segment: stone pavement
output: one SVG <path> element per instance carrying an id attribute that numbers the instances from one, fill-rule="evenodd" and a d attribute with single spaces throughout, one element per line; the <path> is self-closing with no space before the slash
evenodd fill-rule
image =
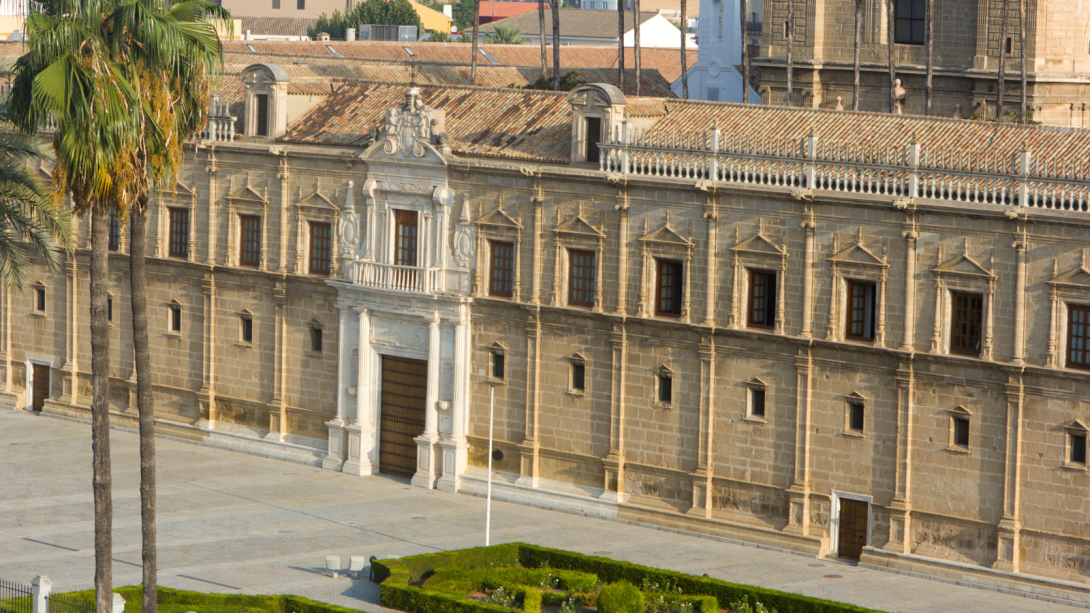
<path id="1" fill-rule="evenodd" d="M 406 480 L 377 476 L 365 478 L 161 438 L 158 442 L 158 525 L 160 585 L 181 589 L 233 593 L 288 593 L 372 612 L 387 611 L 378 605 L 378 588 L 370 582 L 328 578 L 323 568 L 326 554 L 340 554 L 346 567 L 349 555 L 388 557 L 483 545 L 484 499 L 410 487 Z M 1037 600 L 856 567 L 832 561 L 731 544 L 622 523 L 494 501 L 492 542 L 522 541 L 604 556 L 898 612 L 1056 612 L 1084 610 Z M 28 583 L 35 574 L 49 575 L 57 590 L 85 589 L 93 585 L 93 535 L 89 425 L 26 413 L 0 410 L 0 578 Z M 141 575 L 137 435 L 115 430 L 111 439 L 114 483 L 114 581 L 117 586 L 139 583 Z"/>

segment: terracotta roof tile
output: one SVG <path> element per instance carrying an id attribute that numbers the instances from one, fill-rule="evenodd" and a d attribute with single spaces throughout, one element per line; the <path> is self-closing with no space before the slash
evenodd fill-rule
<path id="1" fill-rule="evenodd" d="M 308 36 L 307 28 L 317 25 L 317 19 L 285 17 L 241 17 L 241 31 L 235 34 L 239 35 L 249 30 L 253 36 L 273 35 L 278 36 Z"/>
<path id="2" fill-rule="evenodd" d="M 559 12 L 561 36 L 617 40 L 618 12 L 614 10 L 598 10 L 561 8 Z M 492 32 L 499 26 L 516 28 L 524 35 L 539 35 L 539 18 L 536 11 L 488 23 L 481 26 L 481 32 Z M 633 23 L 634 15 L 633 11 L 625 11 L 624 16 L 624 32 L 634 29 Z M 640 11 L 640 24 L 656 16 L 658 12 L 648 11 Z M 552 36 L 552 19 L 548 15 L 545 21 L 545 35 Z"/>

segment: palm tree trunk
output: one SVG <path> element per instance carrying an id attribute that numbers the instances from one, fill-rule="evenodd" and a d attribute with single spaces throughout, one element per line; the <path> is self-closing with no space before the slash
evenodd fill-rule
<path id="1" fill-rule="evenodd" d="M 687 51 L 686 47 L 687 37 L 687 9 L 686 0 L 680 0 L 680 7 L 681 31 L 681 62 L 682 74 L 681 72 L 683 100 L 689 98 L 687 73 Z"/>
<path id="2" fill-rule="evenodd" d="M 1000 28 L 998 46 L 998 51 L 999 55 L 997 77 L 996 108 L 996 121 L 1002 121 L 1004 101 L 1005 77 L 1006 37 L 1006 29 L 1009 12 L 1009 0 L 1004 0 Z"/>
<path id="3" fill-rule="evenodd" d="M 853 65 L 853 90 L 852 111 L 859 111 L 860 86 L 860 56 L 862 32 L 863 0 L 855 0 L 854 48 Z"/>
<path id="4" fill-rule="evenodd" d="M 1020 111 L 1020 121 L 1023 125 L 1028 122 L 1027 87 L 1027 69 L 1026 36 L 1026 5 L 1025 0 L 1019 0 L 1019 38 L 1021 65 L 1021 88 Z"/>
<path id="5" fill-rule="evenodd" d="M 787 13 L 786 52 L 786 106 L 792 106 L 793 78 L 793 59 L 792 55 L 793 39 L 793 32 L 794 26 L 793 22 L 794 10 L 794 0 L 788 0 Z"/>
<path id="6" fill-rule="evenodd" d="M 925 108 L 925 115 L 931 115 L 932 110 L 933 90 L 933 8 L 934 0 L 927 0 L 925 11 L 926 27 L 926 47 L 925 51 L 926 59 Z"/>
<path id="7" fill-rule="evenodd" d="M 130 270 L 131 298 L 139 422 L 140 481 L 143 583 L 143 613 L 157 613 L 156 488 L 154 414 L 147 320 L 147 299 L 145 266 L 147 197 L 143 196 L 138 206 L 130 209 Z"/>
<path id="8" fill-rule="evenodd" d="M 640 38 L 640 0 L 634 0 L 634 53 L 635 75 L 635 95 L 640 96 L 641 77 Z"/>
<path id="9" fill-rule="evenodd" d="M 471 84 L 476 86 L 476 78 L 478 51 L 479 20 L 480 16 L 480 0 L 474 0 L 474 19 L 472 37 L 471 78 Z"/>
<path id="10" fill-rule="evenodd" d="M 541 63 L 541 77 L 543 80 L 547 78 L 547 55 L 546 48 L 545 25 L 544 0 L 538 0 L 539 31 Z M 559 0 L 551 0 L 555 2 Z"/>
<path id="11" fill-rule="evenodd" d="M 895 112 L 897 101 L 895 91 L 896 72 L 895 61 L 895 41 L 894 30 L 895 26 L 894 5 L 894 0 L 889 0 L 887 11 L 887 36 L 888 58 L 889 82 L 889 111 L 891 114 Z"/>
<path id="12" fill-rule="evenodd" d="M 107 316 L 108 256 L 108 225 L 109 213 L 105 204 L 97 204 L 92 207 L 91 219 L 90 304 L 92 367 L 92 421 L 94 522 L 95 542 L 95 613 L 112 613 L 112 485 L 110 447 L 109 404 L 109 325 Z"/>
<path id="13" fill-rule="evenodd" d="M 561 72 L 560 59 L 560 10 L 559 6 L 562 0 L 552 0 L 553 58 L 553 83 L 554 91 L 560 91 L 560 76 Z"/>
<path id="14" fill-rule="evenodd" d="M 741 23 L 741 30 L 740 34 L 741 46 L 743 82 L 743 104 L 749 104 L 749 76 L 750 66 L 747 39 L 748 33 L 747 29 L 746 12 L 746 0 L 739 0 Z M 683 34 L 683 49 L 685 39 Z"/>
<path id="15" fill-rule="evenodd" d="M 622 93 L 625 92 L 624 82 L 625 80 L 625 54 L 623 37 L 624 35 L 624 12 L 625 0 L 617 0 L 618 14 L 618 87 Z"/>

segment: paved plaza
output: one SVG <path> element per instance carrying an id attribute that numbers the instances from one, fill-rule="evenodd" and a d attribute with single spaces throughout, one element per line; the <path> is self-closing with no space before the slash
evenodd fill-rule
<path id="1" fill-rule="evenodd" d="M 365 478 L 178 441 L 158 440 L 158 515 L 159 579 L 162 586 L 207 592 L 292 594 L 368 611 L 386 611 L 378 606 L 378 587 L 370 582 L 330 578 L 323 569 L 326 554 L 339 554 L 347 565 L 349 555 L 388 557 L 483 545 L 484 499 L 410 487 L 406 480 L 377 476 Z M 898 612 L 1058 612 L 1084 609 L 846 565 L 838 562 L 726 543 L 617 522 L 505 503 L 492 503 L 493 543 L 521 541 L 604 556 Z M 90 429 L 87 424 L 0 409 L 0 578 L 28 583 L 35 574 L 49 575 L 58 591 L 88 588 L 93 584 L 93 524 Z M 137 435 L 115 430 L 112 437 L 114 488 L 114 581 L 117 586 L 139 583 L 141 574 Z"/>

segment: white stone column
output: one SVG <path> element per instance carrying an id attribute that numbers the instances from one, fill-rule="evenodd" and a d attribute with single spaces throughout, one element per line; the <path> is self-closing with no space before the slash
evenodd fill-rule
<path id="1" fill-rule="evenodd" d="M 439 440 L 438 429 L 439 416 L 437 407 L 439 395 L 439 386 L 442 336 L 441 321 L 437 310 L 429 325 L 429 344 L 425 409 L 425 426 L 424 433 L 415 439 L 418 446 L 418 469 L 412 480 L 413 485 L 430 489 L 434 488 L 436 475 L 436 444 Z"/>
<path id="2" fill-rule="evenodd" d="M 33 601 L 33 613 L 48 613 L 48 598 L 51 592 L 52 586 L 51 580 L 47 576 L 39 575 L 32 580 L 31 586 Z"/>
<path id="3" fill-rule="evenodd" d="M 460 304 L 459 309 L 459 317 L 455 330 L 455 372 L 451 435 L 449 439 L 439 442 L 443 452 L 443 465 L 442 476 L 437 484 L 440 490 L 456 492 L 460 484 L 460 476 L 465 470 L 468 452 L 468 445 L 466 439 L 466 424 L 468 416 L 469 374 L 469 362 L 471 358 L 469 318 L 469 309 L 467 304 Z"/>
<path id="4" fill-rule="evenodd" d="M 328 451 L 326 456 L 323 460 L 323 468 L 334 470 L 341 470 L 344 464 L 345 456 L 345 428 L 346 378 L 343 372 L 349 360 L 349 353 L 346 341 L 346 332 L 350 307 L 343 305 L 338 305 L 339 310 L 337 376 L 337 389 L 336 418 L 326 423 L 329 435 Z M 357 386 L 357 394 L 360 392 Z"/>
<path id="5" fill-rule="evenodd" d="M 374 391 L 371 382 L 371 358 L 372 352 L 370 343 L 371 333 L 370 317 L 367 309 L 359 309 L 358 344 L 358 368 L 355 419 L 353 423 L 346 428 L 348 435 L 348 458 L 344 465 L 343 472 L 359 475 L 368 475 L 372 474 L 375 429 L 370 418 Z"/>

